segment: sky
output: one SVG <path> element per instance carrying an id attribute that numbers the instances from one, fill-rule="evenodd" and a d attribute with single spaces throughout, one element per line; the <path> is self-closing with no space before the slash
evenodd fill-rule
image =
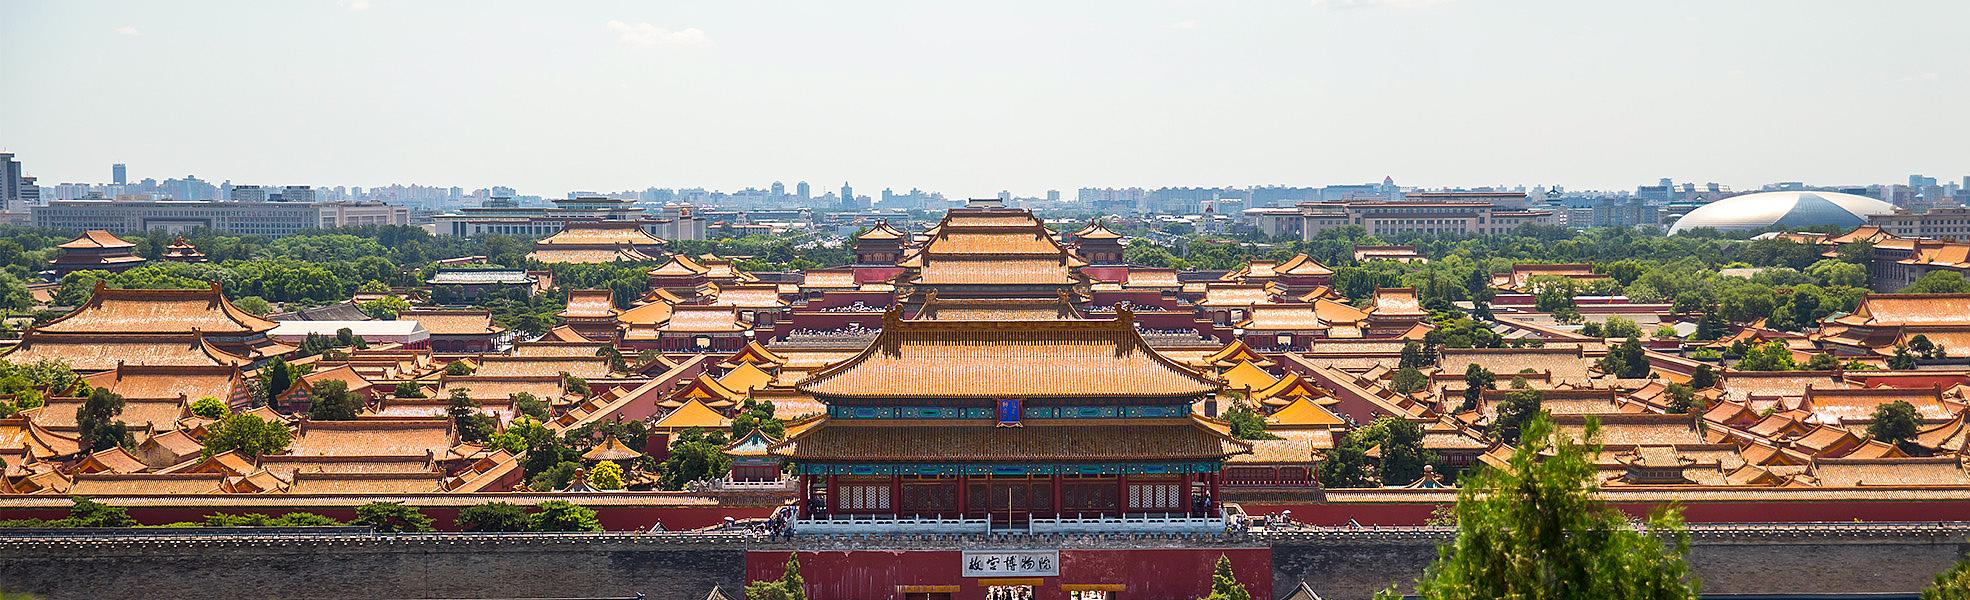
<path id="1" fill-rule="evenodd" d="M 1562 185 L 1572 189 L 1628 189 L 1663 178 L 1751 187 L 1781 181 L 1843 184 L 1905 181 L 1912 172 L 1956 180 L 1970 172 L 1970 1 L 1705 1 L 1449 0 L 829 2 L 518 2 L 416 0 L 148 1 L 0 0 L 0 151 L 12 151 L 41 182 L 108 182 L 111 162 L 128 163 L 132 178 L 196 175 L 243 184 L 513 186 L 526 195 L 686 186 L 729 190 L 808 180 L 818 193 L 852 182 L 862 194 L 919 187 L 959 198 L 1110 186 L 1326 185 L 1394 179 L 1415 186 Z"/>

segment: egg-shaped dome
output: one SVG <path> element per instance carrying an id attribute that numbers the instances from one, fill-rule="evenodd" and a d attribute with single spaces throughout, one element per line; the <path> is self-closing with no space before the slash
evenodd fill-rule
<path id="1" fill-rule="evenodd" d="M 1796 229 L 1825 226 L 1849 228 L 1865 224 L 1871 216 L 1894 214 L 1894 205 L 1876 199 L 1845 193 L 1818 191 L 1783 191 L 1755 193 L 1731 197 L 1696 208 L 1681 218 L 1670 228 L 1669 233 L 1698 228 L 1712 228 L 1720 230 L 1758 230 L 1772 228 Z"/>

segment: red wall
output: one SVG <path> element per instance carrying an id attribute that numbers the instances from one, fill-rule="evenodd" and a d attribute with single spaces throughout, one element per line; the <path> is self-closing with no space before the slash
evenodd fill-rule
<path id="1" fill-rule="evenodd" d="M 1128 588 L 1117 595 L 1127 600 L 1187 600 L 1208 595 L 1212 572 L 1218 555 L 1231 559 L 1234 572 L 1255 598 L 1271 598 L 1271 553 L 1269 548 L 1215 548 L 1207 549 L 1061 549 L 1061 576 L 1044 578 L 1035 591 L 1035 600 L 1068 600 L 1062 584 L 1126 584 Z M 860 550 L 852 551 L 800 551 L 799 560 L 808 598 L 815 600 L 880 600 L 901 598 L 897 586 L 960 586 L 952 600 L 982 600 L 986 591 L 977 579 L 962 578 L 961 552 L 950 550 Z M 781 578 L 789 551 L 760 551 L 747 553 L 747 580 L 752 581 Z"/>
<path id="2" fill-rule="evenodd" d="M 1686 503 L 1681 506 L 1685 520 L 1694 523 L 1878 522 L 1941 521 L 1970 521 L 1970 502 L 1869 500 L 1865 501 L 1801 500 L 1796 501 L 1730 502 L 1709 501 Z M 1400 503 L 1372 503 L 1278 504 L 1243 502 L 1239 504 L 1248 515 L 1275 515 L 1289 509 L 1295 521 L 1317 525 L 1341 526 L 1353 523 L 1365 526 L 1425 525 L 1439 504 L 1419 501 Z M 1638 516 L 1645 515 L 1658 505 L 1650 503 L 1616 502 L 1615 507 Z"/>
<path id="3" fill-rule="evenodd" d="M 756 506 L 709 505 L 671 507 L 649 506 L 593 506 L 604 529 L 611 531 L 630 531 L 643 530 L 661 522 L 667 530 L 689 530 L 722 523 L 725 516 L 740 519 L 769 517 L 775 506 Z M 132 507 L 127 510 L 142 525 L 159 525 L 177 522 L 202 522 L 207 515 L 223 512 L 234 514 L 260 513 L 275 516 L 292 512 L 311 512 L 344 521 L 355 519 L 355 508 L 327 506 L 315 508 L 221 508 L 190 506 L 174 507 Z M 67 516 L 67 508 L 49 509 L 14 509 L 0 510 L 0 519 L 38 518 L 59 519 Z M 432 518 L 434 527 L 441 531 L 456 530 L 455 520 L 460 507 L 421 507 L 423 512 Z M 97 498 L 105 503 L 117 505 L 114 498 Z M 570 498 L 575 504 L 580 504 L 580 498 Z M 498 499 L 487 498 L 488 503 Z"/>

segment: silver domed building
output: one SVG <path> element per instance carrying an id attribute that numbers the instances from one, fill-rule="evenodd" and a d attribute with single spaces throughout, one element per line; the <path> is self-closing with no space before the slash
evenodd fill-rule
<path id="1" fill-rule="evenodd" d="M 1712 228 L 1720 230 L 1757 230 L 1773 228 L 1798 229 L 1825 226 L 1849 228 L 1865 224 L 1871 216 L 1894 214 L 1894 205 L 1876 199 L 1845 193 L 1818 191 L 1782 191 L 1755 193 L 1731 197 L 1696 208 L 1674 223 L 1668 233 L 1698 228 Z"/>

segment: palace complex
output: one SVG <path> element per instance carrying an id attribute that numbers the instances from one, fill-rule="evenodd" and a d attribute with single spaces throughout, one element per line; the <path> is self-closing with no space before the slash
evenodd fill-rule
<path id="1" fill-rule="evenodd" d="M 742 257 L 678 254 L 637 219 L 570 220 L 535 243 L 529 258 L 542 264 L 627 263 L 648 266 L 645 289 L 558 289 L 552 269 L 436 269 L 423 289 L 393 290 L 413 307 L 379 323 L 355 310 L 256 316 L 236 306 L 219 286 L 162 290 L 95 289 L 86 301 L 20 335 L 3 359 L 20 366 L 59 360 L 90 386 L 43 390 L 41 403 L 0 419 L 0 510 L 51 511 L 77 495 L 125 506 L 146 523 L 195 519 L 219 506 L 345 514 L 368 500 L 404 501 L 439 514 L 506 497 L 554 495 L 597 509 L 610 530 L 723 528 L 728 517 L 798 540 L 925 534 L 1216 536 L 1271 524 L 1420 525 L 1453 497 L 1460 473 L 1502 463 L 1514 449 L 1494 428 L 1515 394 L 1536 393 L 1560 430 L 1577 434 L 1598 422 L 1597 482 L 1610 502 L 1637 511 L 1678 501 L 1692 522 L 1970 521 L 1970 294 L 1876 294 L 1802 332 L 1734 322 L 1717 341 L 1690 337 L 1705 314 L 1616 296 L 1579 297 L 1565 318 L 1537 309 L 1539 286 L 1560 278 L 1588 285 L 1607 276 L 1586 264 L 1519 264 L 1492 274 L 1487 314 L 1497 347 L 1452 348 L 1417 289 L 1388 287 L 1346 297 L 1332 266 L 1299 254 L 1216 272 L 1137 267 L 1123 260 L 1127 240 L 1101 222 L 1047 223 L 1027 211 L 988 205 L 955 209 L 921 231 L 872 220 L 852 240 L 854 263 L 794 273 L 748 273 Z M 1083 549 L 1033 553 L 904 555 L 800 550 L 820 570 L 854 562 L 882 574 L 816 597 L 977 598 L 1012 587 L 1063 600 L 1198 596 L 1191 583 L 1157 588 L 1141 570 L 1228 555 L 1243 569 L 1267 558 L 1218 541 L 1157 552 Z M 1846 235 L 1786 234 L 1834 256 L 1851 243 L 1870 247 L 1877 290 L 1938 270 L 1970 270 L 1965 245 L 1903 238 L 1865 227 Z M 598 433 L 571 457 L 584 476 L 540 490 L 524 447 L 501 447 L 485 434 L 534 425 L 558 435 L 636 428 L 638 437 Z M 205 397 L 288 428 L 292 444 L 273 454 L 204 451 L 217 420 L 191 411 Z M 1428 468 L 1383 478 L 1384 446 L 1342 452 L 1352 433 L 1382 422 L 1414 424 Z M 551 331 L 530 337 L 500 326 L 479 298 L 544 293 L 567 298 Z M 55 270 L 123 268 L 133 264 L 130 243 L 93 230 L 62 246 Z M 76 415 L 91 387 L 121 395 L 129 444 L 95 447 Z M 710 443 L 730 466 L 692 482 L 664 482 L 655 464 Z M 1915 435 L 1885 442 L 1868 433 L 1880 407 L 1897 402 L 1914 408 Z M 1734 361 L 1749 348 L 1773 348 L 1807 370 L 1741 371 Z M 356 399 L 353 419 L 310 418 L 319 390 L 342 388 Z M 1353 261 L 1429 261 L 1412 246 L 1360 246 Z M 1363 480 L 1322 481 L 1322 466 L 1345 454 L 1367 462 Z M 619 489 L 602 489 L 585 476 L 603 462 L 632 466 Z M 361 343 L 305 351 L 343 329 L 373 333 Z M 1595 335 L 1617 318 L 1640 326 L 1636 342 Z M 785 548 L 748 559 L 748 573 L 770 576 Z M 780 427 L 736 431 L 769 402 Z M 463 427 L 450 397 L 470 398 L 478 425 Z M 181 239 L 163 260 L 205 260 Z M 272 364 L 299 368 L 270 390 Z M 1468 389 L 1480 368 L 1492 383 Z"/>

